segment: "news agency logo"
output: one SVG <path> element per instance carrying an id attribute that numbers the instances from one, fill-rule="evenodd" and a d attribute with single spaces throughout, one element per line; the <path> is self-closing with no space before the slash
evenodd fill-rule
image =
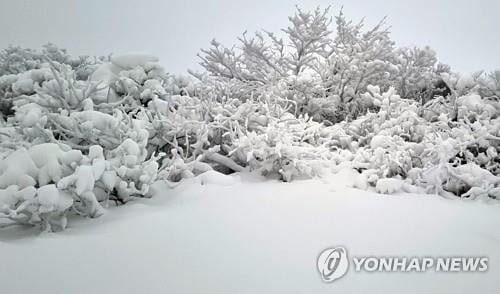
<path id="1" fill-rule="evenodd" d="M 352 264 L 354 272 L 425 272 L 429 271 L 440 272 L 487 272 L 489 265 L 489 261 L 488 257 L 480 256 L 463 256 L 433 257 L 429 256 L 421 257 L 411 256 L 413 257 L 399 256 L 354 256 L 349 260 L 348 252 L 345 247 L 338 246 L 331 248 L 327 248 L 320 253 L 317 259 L 317 268 L 323 281 L 329 283 L 342 278 L 348 271 L 350 263 Z"/>
<path id="2" fill-rule="evenodd" d="M 332 282 L 342 277 L 347 273 L 349 265 L 347 250 L 343 247 L 337 247 L 335 248 L 329 248 L 324 250 L 319 256 L 317 262 L 317 266 L 320 273 L 321 277 L 324 282 Z"/>

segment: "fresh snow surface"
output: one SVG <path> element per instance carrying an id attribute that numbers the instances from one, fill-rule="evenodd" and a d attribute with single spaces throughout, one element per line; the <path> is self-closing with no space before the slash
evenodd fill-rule
<path id="1" fill-rule="evenodd" d="M 410 194 L 382 195 L 346 187 L 348 173 L 324 178 L 283 183 L 247 174 L 218 177 L 215 173 L 184 181 L 172 189 L 161 183 L 155 184 L 156 194 L 152 199 L 138 199 L 124 206 L 110 208 L 106 214 L 96 219 L 75 219 L 69 222 L 69 228 L 63 232 L 38 234 L 35 229 L 19 227 L 4 228 L 0 234 L 0 293 L 270 293 L 497 293 L 500 274 L 500 216 L 498 204 L 479 201 L 449 200 L 438 196 Z M 323 283 L 316 269 L 316 259 L 321 250 L 336 245 L 345 245 L 350 255 L 421 256 L 489 256 L 489 272 L 482 273 L 354 273 L 352 264 L 347 276 L 330 284 Z"/>

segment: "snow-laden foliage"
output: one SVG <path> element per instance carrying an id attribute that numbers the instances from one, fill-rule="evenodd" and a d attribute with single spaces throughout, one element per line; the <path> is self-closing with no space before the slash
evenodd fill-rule
<path id="1" fill-rule="evenodd" d="M 394 177 L 406 180 L 408 184 L 422 187 L 425 191 L 447 195 L 451 194 L 467 196 L 471 188 L 482 189 L 484 194 L 496 199 L 498 192 L 500 159 L 498 155 L 500 145 L 499 136 L 500 123 L 498 110 L 492 115 L 490 104 L 475 95 L 463 96 L 456 99 L 438 99 L 435 104 L 444 104 L 438 110 L 440 114 L 430 121 L 421 116 L 423 112 L 429 110 L 410 100 L 402 99 L 391 91 L 379 96 L 377 89 L 372 89 L 372 97 L 380 97 L 384 102 L 379 112 L 366 115 L 345 126 L 358 142 L 360 147 L 354 155 L 353 165 L 365 170 L 369 183 L 375 184 L 380 178 Z M 475 108 L 471 108 L 470 101 L 474 97 L 478 98 Z M 469 115 L 473 116 L 475 121 L 471 122 Z"/>
<path id="2" fill-rule="evenodd" d="M 378 85 L 384 92 L 393 86 L 403 98 L 409 98 L 425 103 L 435 95 L 442 93 L 438 89 L 447 86 L 441 80 L 441 73 L 450 72 L 449 66 L 438 64 L 435 52 L 429 48 L 396 48 L 384 19 L 372 28 L 366 28 L 364 21 L 356 22 L 348 19 L 341 10 L 333 20 L 330 16 L 329 8 L 325 10 L 318 9 L 307 13 L 298 8 L 295 15 L 289 18 L 291 25 L 282 31 L 282 36 L 268 32 L 257 32 L 252 36 L 245 32 L 239 39 L 239 45 L 228 48 L 214 40 L 211 48 L 202 51 L 200 55 L 202 66 L 216 79 L 223 83 L 232 83 L 236 80 L 240 81 L 240 87 L 253 89 L 273 85 L 277 87 L 285 85 L 283 95 L 296 103 L 299 114 L 307 114 L 318 121 L 340 122 L 346 119 L 354 119 L 373 107 L 361 98 L 368 85 Z"/>
<path id="3" fill-rule="evenodd" d="M 429 48 L 396 48 L 384 21 L 367 30 L 363 23 L 349 21 L 342 12 L 332 19 L 328 9 L 309 12 L 298 10 L 290 19 L 290 25 L 279 34 L 259 32 L 252 36 L 246 33 L 239 39 L 241 46 L 229 49 L 214 41 L 211 48 L 200 53 L 205 72 L 191 74 L 196 78 L 168 75 L 154 56 L 135 54 L 102 58 L 73 59 L 65 51 L 49 45 L 40 53 L 31 50 L 12 47 L 0 54 L 0 216 L 10 221 L 0 225 L 21 224 L 37 225 L 46 230 L 63 230 L 70 216 L 99 217 L 110 203 L 123 204 L 136 197 L 152 197 L 151 185 L 159 179 L 170 183 L 204 174 L 208 180 L 218 173 L 253 171 L 285 181 L 320 176 L 329 171 L 346 175 L 350 180 L 349 186 L 381 193 L 416 192 L 473 198 L 496 199 L 500 198 L 500 80 L 498 72 L 488 75 L 483 73 L 465 74 L 451 73 L 449 67 L 437 63 L 436 53 Z"/>
<path id="4" fill-rule="evenodd" d="M 43 46 L 41 53 L 34 50 L 11 46 L 0 52 L 0 114 L 7 115 L 12 114 L 12 110 L 13 98 L 23 94 L 34 94 L 37 86 L 41 85 L 45 81 L 50 80 L 52 75 L 48 67 L 48 62 L 54 62 L 65 66 L 72 69 L 71 74 L 75 80 L 86 81 L 92 73 L 103 61 L 104 57 L 93 57 L 85 56 L 73 57 L 68 54 L 66 50 L 59 48 L 50 43 Z"/>
<path id="5" fill-rule="evenodd" d="M 103 148 L 97 145 L 91 146 L 87 155 L 62 144 L 48 143 L 34 145 L 28 149 L 20 148 L 9 155 L 1 162 L 0 169 L 2 173 L 0 177 L 1 212 L 3 216 L 20 223 L 27 224 L 39 224 L 46 229 L 65 229 L 67 222 L 67 212 L 72 209 L 81 216 L 98 217 L 105 211 L 100 203 L 107 203 L 110 199 L 125 202 L 132 195 L 148 195 L 149 185 L 156 180 L 158 165 L 154 158 L 146 161 L 136 152 L 141 150 L 136 143 L 130 140 L 126 140 L 117 148 L 108 152 L 105 159 Z"/>
<path id="6" fill-rule="evenodd" d="M 102 57 L 95 57 L 83 56 L 73 57 L 64 49 L 59 48 L 53 44 L 49 43 L 41 47 L 43 48 L 40 52 L 15 46 L 11 46 L 1 52 L 0 53 L 0 76 L 23 73 L 30 70 L 41 68 L 44 63 L 48 60 L 59 63 L 71 66 L 75 71 L 76 77 L 81 80 L 85 80 L 95 69 L 97 65 L 103 62 L 104 58 Z"/>
<path id="7" fill-rule="evenodd" d="M 233 143 L 234 148 L 230 153 L 238 162 L 242 162 L 254 169 L 258 170 L 265 175 L 279 175 L 282 180 L 289 181 L 298 177 L 312 177 L 320 174 L 323 168 L 327 166 L 329 161 L 332 157 L 331 148 L 334 141 L 332 137 L 333 133 L 325 130 L 321 124 L 314 122 L 309 119 L 301 117 L 297 119 L 290 115 L 287 115 L 280 118 L 274 118 L 264 127 L 262 127 L 257 131 L 244 132 L 238 131 Z"/>

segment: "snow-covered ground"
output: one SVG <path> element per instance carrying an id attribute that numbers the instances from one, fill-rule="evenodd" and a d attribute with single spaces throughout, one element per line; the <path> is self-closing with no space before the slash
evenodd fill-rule
<path id="1" fill-rule="evenodd" d="M 223 180 L 205 175 L 203 180 L 193 179 L 185 181 L 173 189 L 157 184 L 157 196 L 151 199 L 138 199 L 124 206 L 112 208 L 110 212 L 97 219 L 73 219 L 65 232 L 37 235 L 35 228 L 10 227 L 0 233 L 0 293 L 256 293 L 496 293 L 500 268 L 500 204 L 477 201 L 449 200 L 437 196 L 401 194 L 389 196 L 343 187 L 348 179 L 331 177 L 287 183 L 261 179 L 252 175 L 238 174 Z M 352 255 L 459 256 L 468 255 L 489 257 L 489 272 L 482 273 L 356 273 L 352 270 L 343 278 L 330 284 L 323 283 L 316 269 L 316 258 L 322 249 L 335 245 L 344 245 Z"/>

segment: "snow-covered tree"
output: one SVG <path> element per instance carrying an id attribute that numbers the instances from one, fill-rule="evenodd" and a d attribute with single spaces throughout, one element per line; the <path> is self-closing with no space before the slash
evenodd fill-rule
<path id="1" fill-rule="evenodd" d="M 249 88 L 243 92 L 259 95 L 260 89 L 274 87 L 280 89 L 288 100 L 295 104 L 295 115 L 307 114 L 319 121 L 339 122 L 346 118 L 353 119 L 373 107 L 360 96 L 367 91 L 367 86 L 371 84 L 379 86 L 384 91 L 392 86 L 404 97 L 421 100 L 433 96 L 435 85 L 440 79 L 440 73 L 450 70 L 445 66 L 437 63 L 435 53 L 429 48 L 396 48 L 384 19 L 372 28 L 366 28 L 364 21 L 356 22 L 348 19 L 342 11 L 335 17 L 335 30 L 331 30 L 332 22 L 329 9 L 306 12 L 298 8 L 295 15 L 289 18 L 290 25 L 282 31 L 284 37 L 268 32 L 258 32 L 252 37 L 245 32 L 239 39 L 240 45 L 228 48 L 213 40 L 211 48 L 204 50 L 200 53 L 201 64 L 211 75 L 214 79 L 219 79 L 221 83 L 232 83 L 238 79 L 240 88 Z"/>

